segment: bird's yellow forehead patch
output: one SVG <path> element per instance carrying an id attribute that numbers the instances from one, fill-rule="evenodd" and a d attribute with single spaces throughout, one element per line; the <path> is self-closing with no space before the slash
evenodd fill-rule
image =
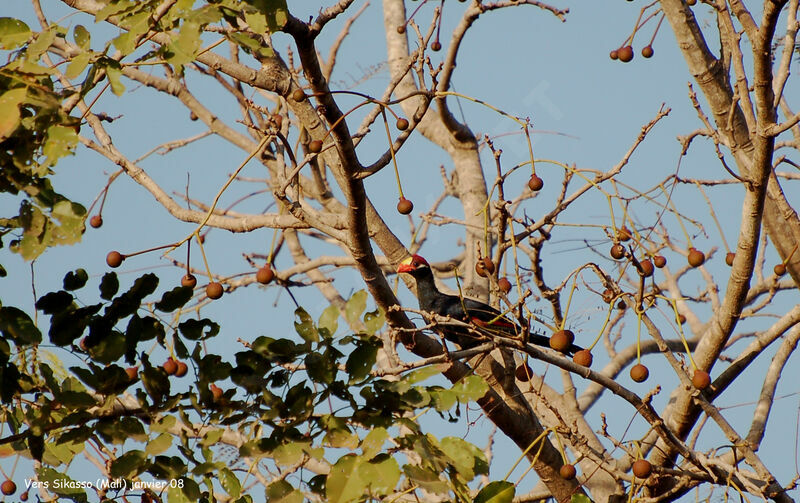
<path id="1" fill-rule="evenodd" d="M 402 265 L 410 265 L 413 261 L 414 260 L 414 256 L 410 256 L 399 263 Z"/>

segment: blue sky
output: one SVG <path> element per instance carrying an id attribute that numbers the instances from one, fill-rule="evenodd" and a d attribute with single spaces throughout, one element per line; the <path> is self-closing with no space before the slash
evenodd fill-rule
<path id="1" fill-rule="evenodd" d="M 485 14 L 470 31 L 463 44 L 453 82 L 456 91 L 486 101 L 510 114 L 533 119 L 535 156 L 602 171 L 614 166 L 663 104 L 672 109 L 634 154 L 621 179 L 643 190 L 676 172 L 681 147 L 675 138 L 702 127 L 687 96 L 690 77 L 666 22 L 654 42 L 655 57 L 644 60 L 638 51 L 650 39 L 655 23 L 651 21 L 636 37 L 634 62 L 624 64 L 607 57 L 629 34 L 642 4 L 638 2 L 557 2 L 553 5 L 571 8 L 565 23 L 534 7 L 526 6 Z M 95 281 L 107 270 L 104 257 L 112 248 L 127 253 L 181 239 L 195 227 L 175 221 L 141 187 L 122 176 L 112 186 L 103 214 L 105 225 L 100 229 L 88 229 L 81 244 L 50 250 L 32 265 L 37 295 L 59 288 L 64 271 L 84 266 Z M 121 119 L 108 126 L 118 148 L 135 159 L 156 145 L 202 132 L 203 125 L 188 120 L 188 113 L 174 102 L 127 80 L 128 93 L 120 99 L 107 92 L 96 108 Z M 170 192 L 184 192 L 189 174 L 192 197 L 209 200 L 246 155 L 215 139 L 208 138 L 166 156 L 152 155 L 140 164 Z M 388 81 L 380 2 L 370 3 L 342 47 L 332 82 L 341 86 L 379 95 Z M 276 288 L 258 289 L 252 287 L 238 290 L 204 309 L 203 315 L 219 320 L 230 340 L 291 330 L 290 297 Z M 404 192 L 416 203 L 415 216 L 440 193 L 439 165 L 452 170 L 450 158 L 416 134 L 398 157 Z M 796 452 L 786 442 L 794 442 L 798 407 L 795 382 L 783 383 L 778 394 L 791 394 L 776 403 L 770 433 L 759 452 L 784 484 L 796 473 Z M 61 162 L 56 169 L 56 189 L 89 207 L 117 166 L 81 147 L 76 155 Z M 273 233 L 267 229 L 240 236 L 214 229 L 209 235 L 207 249 L 214 273 L 231 275 L 250 270 L 241 253 L 266 251 Z M 450 106 L 465 117 L 473 132 L 494 135 L 508 166 L 526 160 L 527 149 L 515 123 L 464 99 Z M 545 263 L 548 278 L 554 283 L 581 263 L 602 260 L 584 248 L 582 238 L 600 242 L 604 235 L 595 229 L 560 227 L 549 245 Z M 707 236 L 699 236 L 694 244 L 705 251 L 720 248 L 706 268 L 725 286 L 724 248 L 704 201 L 693 188 L 679 187 L 674 202 L 682 212 L 703 222 Z M 744 435 L 753 406 L 738 406 L 756 400 L 772 349 L 767 352 L 736 388 L 723 394 L 717 402 Z M 0 281 L 0 300 L 33 312 L 31 266 L 3 249 L 0 258 L 10 275 Z M 402 240 L 410 240 L 407 222 L 393 211 L 397 196 L 393 173 L 388 168 L 365 182 L 375 204 Z M 735 246 L 743 191 L 735 185 L 707 189 L 730 246 Z M 708 179 L 727 178 L 709 142 L 697 141 L 680 164 L 680 176 Z M 154 253 L 127 260 L 120 270 L 123 285 L 147 270 L 159 273 L 163 285 L 177 284 L 182 273 Z M 585 341 L 593 338 L 604 317 L 594 296 L 581 295 L 568 322 Z M 594 194 L 563 215 L 563 222 L 610 225 L 605 199 Z M 459 254 L 459 229 L 433 229 L 424 253 L 430 260 L 443 260 Z M 237 107 L 194 74 L 190 87 L 221 117 L 235 117 Z M 620 435 L 634 412 L 613 398 L 593 408 L 593 419 L 604 411 Z M 676 380 L 658 356 L 648 360 L 665 389 L 654 401 L 660 410 Z M 363 162 L 368 163 L 386 148 L 381 124 L 358 149 Z M 326 305 L 318 294 L 309 288 L 293 292 L 315 318 Z M 541 162 L 537 170 L 549 189 L 558 185 L 564 170 Z M 547 189 L 524 209 L 532 217 L 550 207 L 555 194 Z M 14 0 L 2 15 L 19 17 L 35 25 L 28 2 Z M 449 33 L 464 6 L 458 2 L 446 2 L 442 34 Z M 363 288 L 355 273 L 344 271 L 336 275 L 343 294 Z M 234 186 L 224 197 L 221 207 L 262 187 L 253 183 Z M 297 2 L 289 8 L 301 19 L 314 14 L 320 3 Z M 482 447 L 489 426 L 484 420 L 466 437 Z M 271 201 L 255 196 L 239 208 L 261 213 Z M 785 295 L 772 311 L 780 314 L 798 302 L 795 292 Z M 632 211 L 643 223 L 653 219 L 653 209 L 636 202 Z M 686 246 L 676 220 L 664 219 L 678 246 Z M 341 23 L 329 25 L 320 42 L 323 55 Z M 619 380 L 644 395 L 656 382 L 633 386 L 625 372 Z M 506 188 L 515 196 L 527 178 L 521 172 Z M 769 318 L 742 323 L 742 330 L 764 329 Z M 62 12 L 53 0 L 42 3 L 53 20 Z M 433 5 L 426 5 L 417 16 L 423 26 L 430 21 Z M 636 318 L 626 320 L 624 339 L 633 341 Z M 398 291 L 404 304 L 417 307 L 412 295 L 401 285 Z M 687 283 L 690 294 L 699 290 L 701 277 L 696 272 Z M 715 23 L 705 7 L 694 10 L 701 21 Z M 291 40 L 279 34 L 273 41 L 281 53 Z M 94 23 L 76 16 L 63 20 L 63 25 Z M 499 441 L 499 449 L 516 459 L 515 448 Z M 257 177 L 260 169 L 251 163 L 241 175 Z M 678 254 L 667 253 L 671 265 L 684 261 Z M 460 209 L 451 202 L 444 207 L 458 218 Z M 788 90 L 790 102 L 799 102 L 797 88 Z M 286 253 L 276 262 L 279 268 L 290 265 Z M 767 250 L 767 267 L 777 260 L 773 250 Z M 486 171 L 495 170 L 489 155 L 484 156 Z M 0 208 L 14 208 L 19 202 L 4 200 Z M 716 446 L 720 435 L 714 432 L 707 447 Z M 434 432 L 449 427 L 429 420 Z M 1 459 L 0 466 L 9 471 L 12 459 Z M 698 316 L 707 320 L 708 308 L 698 308 Z M 558 386 L 555 368 L 548 374 Z M 502 464 L 492 476 L 503 477 Z M 712 377 L 726 366 L 719 364 Z M 183 251 L 173 255 L 183 261 Z"/>

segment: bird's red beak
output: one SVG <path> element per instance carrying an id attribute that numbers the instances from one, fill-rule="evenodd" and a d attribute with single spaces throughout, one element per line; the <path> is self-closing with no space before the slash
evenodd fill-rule
<path id="1" fill-rule="evenodd" d="M 425 259 L 418 255 L 414 255 L 407 258 L 400 263 L 397 269 L 397 273 L 408 273 L 412 272 L 416 270 L 421 266 L 428 265 Z"/>
<path id="2" fill-rule="evenodd" d="M 413 257 L 410 257 L 405 260 L 401 262 L 397 269 L 397 273 L 409 273 L 415 270 L 416 268 L 413 262 Z"/>

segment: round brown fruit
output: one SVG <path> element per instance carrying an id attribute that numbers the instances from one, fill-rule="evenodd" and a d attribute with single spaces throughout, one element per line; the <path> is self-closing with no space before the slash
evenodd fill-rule
<path id="1" fill-rule="evenodd" d="M 181 361 L 177 361 L 177 367 L 174 375 L 177 377 L 182 377 L 186 375 L 188 371 L 188 366 L 185 362 Z"/>
<path id="2" fill-rule="evenodd" d="M 528 186 L 532 191 L 537 192 L 543 188 L 543 180 L 535 174 L 532 174 L 528 182 Z"/>
<path id="3" fill-rule="evenodd" d="M 406 26 L 404 25 L 401 25 L 397 26 L 396 30 L 398 34 L 404 34 L 406 31 Z"/>
<path id="4" fill-rule="evenodd" d="M 629 62 L 633 60 L 634 54 L 633 48 L 630 45 L 619 48 L 617 51 L 618 59 L 623 62 Z"/>
<path id="5" fill-rule="evenodd" d="M 652 466 L 650 462 L 644 459 L 638 459 L 633 463 L 632 468 L 633 473 L 637 478 L 644 479 L 650 475 L 652 471 Z"/>
<path id="6" fill-rule="evenodd" d="M 586 367 L 590 367 L 593 361 L 593 357 L 591 353 L 588 349 L 584 349 L 574 353 L 573 360 L 576 364 L 581 365 Z"/>
<path id="7" fill-rule="evenodd" d="M 694 6 L 696 4 L 696 0 L 686 0 L 687 5 L 692 6 Z"/>
<path id="8" fill-rule="evenodd" d="M 682 314 L 679 314 L 678 316 L 678 320 L 682 326 L 686 321 L 686 316 Z"/>
<path id="9" fill-rule="evenodd" d="M 653 47 L 649 45 L 642 48 L 641 52 L 642 56 L 646 58 L 650 58 L 653 56 L 654 52 Z"/>
<path id="10" fill-rule="evenodd" d="M 181 279 L 181 286 L 190 288 L 194 288 L 197 284 L 197 280 L 195 276 L 190 273 L 186 273 Z"/>
<path id="11" fill-rule="evenodd" d="M 220 283 L 216 282 L 212 282 L 207 285 L 206 289 L 206 293 L 207 297 L 213 300 L 218 299 L 222 297 L 224 291 L 223 287 Z"/>
<path id="12" fill-rule="evenodd" d="M 409 121 L 406 119 L 401 117 L 397 119 L 396 123 L 396 127 L 398 130 L 405 131 L 409 126 Z"/>
<path id="13" fill-rule="evenodd" d="M 488 257 L 484 257 L 482 260 L 484 264 L 485 271 L 489 274 L 493 274 L 495 270 L 495 266 L 492 260 Z"/>
<path id="14" fill-rule="evenodd" d="M 689 253 L 687 259 L 690 266 L 695 268 L 700 266 L 704 263 L 705 259 L 705 255 L 700 251 L 693 247 L 689 249 Z"/>
<path id="15" fill-rule="evenodd" d="M 532 370 L 529 365 L 527 363 L 519 365 L 516 369 L 515 374 L 516 378 L 520 381 L 526 382 L 530 380 L 533 374 Z"/>
<path id="16" fill-rule="evenodd" d="M 310 152 L 314 153 L 318 153 L 322 151 L 323 142 L 320 140 L 314 140 L 310 142 L 308 147 Z"/>
<path id="17" fill-rule="evenodd" d="M 653 262 L 656 268 L 661 268 L 665 267 L 667 261 L 665 257 L 661 255 L 655 255 L 653 258 Z"/>
<path id="18" fill-rule="evenodd" d="M 216 385 L 215 384 L 211 384 L 210 386 L 210 390 L 212 394 L 213 398 L 214 401 L 218 401 L 222 398 L 223 394 L 223 390 Z"/>
<path id="19" fill-rule="evenodd" d="M 617 230 L 617 237 L 619 241 L 624 242 L 628 241 L 630 240 L 632 236 L 630 230 L 626 227 L 624 226 Z"/>
<path id="20" fill-rule="evenodd" d="M 103 220 L 101 215 L 97 214 L 97 215 L 92 216 L 90 220 L 90 226 L 94 228 L 98 228 L 102 226 L 103 224 Z"/>
<path id="21" fill-rule="evenodd" d="M 137 378 L 138 374 L 138 367 L 127 367 L 126 369 L 126 373 L 129 379 L 129 380 L 133 380 Z"/>
<path id="22" fill-rule="evenodd" d="M 654 269 L 653 263 L 648 259 L 640 261 L 640 266 L 641 268 L 640 273 L 645 277 L 649 277 L 653 275 Z"/>
<path id="23" fill-rule="evenodd" d="M 406 215 L 410 214 L 413 210 L 413 203 L 409 200 L 401 196 L 397 205 L 397 211 L 401 214 Z"/>
<path id="24" fill-rule="evenodd" d="M 645 381 L 649 376 L 649 372 L 648 368 L 644 365 L 639 363 L 633 366 L 630 371 L 630 375 L 632 379 L 636 382 L 640 383 Z"/>
<path id="25" fill-rule="evenodd" d="M 615 296 L 613 290 L 609 289 L 605 289 L 602 294 L 603 300 L 608 304 L 609 304 L 613 301 Z"/>
<path id="26" fill-rule="evenodd" d="M 569 330 L 562 330 L 557 331 L 550 337 L 549 342 L 550 347 L 555 350 L 561 352 L 566 352 L 574 341 L 574 333 Z"/>
<path id="27" fill-rule="evenodd" d="M 169 357 L 162 366 L 163 370 L 169 375 L 173 375 L 177 372 L 178 364 L 177 362 L 173 357 Z"/>
<path id="28" fill-rule="evenodd" d="M 113 268 L 119 267 L 125 259 L 125 255 L 122 254 L 117 251 L 112 251 L 108 253 L 106 259 L 107 265 Z"/>
<path id="29" fill-rule="evenodd" d="M 507 278 L 503 277 L 498 280 L 498 288 L 505 293 L 509 293 L 512 287 L 511 283 Z"/>
<path id="30" fill-rule="evenodd" d="M 780 263 L 776 265 L 775 265 L 773 270 L 775 274 L 775 275 L 779 277 L 784 275 L 786 272 L 786 267 L 784 263 Z"/>
<path id="31" fill-rule="evenodd" d="M 611 257 L 617 260 L 618 260 L 622 259 L 625 255 L 625 249 L 621 244 L 617 243 L 611 247 L 610 253 Z"/>
<path id="32" fill-rule="evenodd" d="M 571 480 L 575 478 L 577 473 L 575 466 L 571 464 L 564 464 L 559 470 L 559 474 L 562 479 L 567 480 Z"/>
<path id="33" fill-rule="evenodd" d="M 735 258 L 735 253 L 733 252 L 728 252 L 726 255 L 725 261 L 728 266 L 732 266 Z"/>
<path id="34" fill-rule="evenodd" d="M 20 500 L 24 502 L 28 500 L 29 496 L 29 492 L 27 491 L 26 491 L 20 494 Z"/>
<path id="35" fill-rule="evenodd" d="M 486 270 L 485 264 L 482 259 L 480 259 L 476 262 L 475 267 L 476 272 L 479 276 L 484 277 L 484 278 L 488 276 L 488 272 Z"/>
<path id="36" fill-rule="evenodd" d="M 193 121 L 197 121 L 198 119 L 198 118 L 197 114 L 193 111 L 191 112 L 190 113 L 190 120 Z"/>
<path id="37" fill-rule="evenodd" d="M 10 479 L 6 479 L 1 485 L 0 483 L 0 489 L 4 495 L 8 496 L 13 494 L 16 492 L 17 488 L 16 484 Z"/>
<path id="38" fill-rule="evenodd" d="M 616 50 L 611 50 L 609 54 L 610 59 L 615 60 L 619 59 L 618 58 L 618 51 Z"/>
<path id="39" fill-rule="evenodd" d="M 705 371 L 696 368 L 692 377 L 692 382 L 695 387 L 700 390 L 704 390 L 709 386 L 711 382 L 710 375 Z"/>
<path id="40" fill-rule="evenodd" d="M 274 114 L 270 117 L 275 126 L 275 127 L 279 129 L 282 127 L 283 117 L 282 115 L 278 114 Z"/>
<path id="41" fill-rule="evenodd" d="M 259 283 L 264 284 L 268 284 L 275 278 L 275 274 L 270 265 L 271 264 L 266 264 L 259 269 L 256 274 L 256 278 Z"/>
<path id="42" fill-rule="evenodd" d="M 436 52 L 440 51 L 442 48 L 442 47 L 441 43 L 437 40 L 438 41 L 434 41 L 431 45 L 431 49 Z"/>
<path id="43" fill-rule="evenodd" d="M 617 309 L 622 310 L 626 309 L 627 307 L 627 306 L 624 300 L 619 300 L 617 304 Z"/>
<path id="44" fill-rule="evenodd" d="M 297 89 L 293 91 L 292 96 L 293 100 L 297 102 L 301 102 L 306 101 L 307 97 L 304 92 L 300 89 Z"/>

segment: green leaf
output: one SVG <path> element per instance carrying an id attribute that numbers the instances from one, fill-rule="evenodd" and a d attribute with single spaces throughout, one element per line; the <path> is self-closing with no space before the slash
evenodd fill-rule
<path id="1" fill-rule="evenodd" d="M 186 338 L 192 340 L 205 340 L 217 335 L 220 329 L 219 325 L 206 318 L 200 319 L 202 320 L 190 319 L 183 322 L 178 325 L 181 334 Z M 190 291 L 192 289 L 186 289 Z"/>
<path id="2" fill-rule="evenodd" d="M 283 444 L 274 449 L 271 454 L 274 460 L 278 465 L 287 467 L 295 464 L 302 460 L 304 453 L 303 447 L 308 445 L 307 443 L 293 442 L 288 442 L 290 443 Z"/>
<path id="3" fill-rule="evenodd" d="M 367 294 L 366 290 L 359 290 L 352 295 L 350 299 L 346 302 L 345 309 L 345 315 L 347 320 L 351 325 L 358 322 L 361 315 L 366 308 Z"/>
<path id="4" fill-rule="evenodd" d="M 382 328 L 385 322 L 385 313 L 379 308 L 374 311 L 366 313 L 364 316 L 364 323 L 368 334 L 373 335 Z"/>
<path id="5" fill-rule="evenodd" d="M 57 37 L 58 33 L 56 29 L 50 28 L 39 33 L 34 40 L 34 41 L 27 45 L 26 56 L 29 61 L 38 61 L 39 57 L 50 47 Z"/>
<path id="6" fill-rule="evenodd" d="M 268 30 L 267 24 L 266 17 L 261 13 L 246 11 L 244 14 L 245 20 L 249 26 L 255 33 L 260 34 L 264 34 Z"/>
<path id="7" fill-rule="evenodd" d="M 429 387 L 427 391 L 431 394 L 432 404 L 437 411 L 442 412 L 451 409 L 455 404 L 457 400 L 456 394 L 451 391 L 437 387 Z"/>
<path id="8" fill-rule="evenodd" d="M 441 373 L 441 369 L 435 365 L 430 365 L 411 372 L 404 377 L 402 380 L 410 384 L 416 384 L 429 378 L 437 375 Z"/>
<path id="9" fill-rule="evenodd" d="M 115 272 L 110 272 L 103 275 L 100 285 L 100 297 L 105 300 L 111 300 L 118 291 L 119 289 L 119 281 Z"/>
<path id="10" fill-rule="evenodd" d="M 262 0 L 259 2 L 252 2 L 261 8 L 262 12 L 265 14 L 269 31 L 273 33 L 280 31 L 286 24 L 288 20 L 288 10 L 286 0 Z"/>
<path id="11" fill-rule="evenodd" d="M 165 59 L 171 64 L 176 65 L 184 65 L 194 60 L 196 54 L 201 45 L 200 32 L 201 34 L 201 27 L 198 23 L 190 21 L 185 21 L 181 27 L 178 36 L 168 47 L 167 54 Z"/>
<path id="12" fill-rule="evenodd" d="M 124 444 L 127 440 L 131 440 L 139 442 L 146 440 L 146 434 L 143 426 L 138 419 L 131 417 L 124 417 L 113 420 L 101 420 L 97 423 L 96 428 L 97 432 L 102 435 L 105 441 L 117 444 Z"/>
<path id="13" fill-rule="evenodd" d="M 23 21 L 8 17 L 0 17 L 0 49 L 8 50 L 13 49 L 25 43 L 31 37 L 31 30 Z"/>
<path id="14" fill-rule="evenodd" d="M 174 427 L 177 422 L 177 417 L 170 415 L 161 417 L 158 421 L 151 423 L 150 430 L 153 432 L 161 433 L 165 433 Z"/>
<path id="15" fill-rule="evenodd" d="M 118 63 L 113 65 L 113 63 L 105 66 L 106 71 L 112 91 L 116 96 L 120 96 L 124 94 L 125 88 L 121 81 L 122 73 L 121 68 Z"/>
<path id="16" fill-rule="evenodd" d="M 515 487 L 511 482 L 503 481 L 493 481 L 479 491 L 474 500 L 474 503 L 511 503 L 515 495 Z"/>
<path id="17" fill-rule="evenodd" d="M 326 482 L 326 494 L 328 503 L 344 503 L 359 500 L 368 484 L 359 476 L 358 467 L 362 461 L 359 457 L 352 454 L 348 454 L 339 459 L 331 469 Z"/>
<path id="18" fill-rule="evenodd" d="M 327 330 L 329 335 L 334 336 L 338 328 L 339 309 L 333 305 L 329 305 L 322 313 L 318 321 L 318 328 L 321 330 Z"/>
<path id="19" fill-rule="evenodd" d="M 181 487 L 182 482 L 182 490 L 184 494 L 188 497 L 190 501 L 197 501 L 201 497 L 201 493 L 199 485 L 193 480 L 189 478 L 185 477 L 181 477 L 178 481 L 178 487 Z"/>
<path id="20" fill-rule="evenodd" d="M 449 490 L 449 485 L 444 481 L 440 479 L 439 474 L 430 469 L 428 469 L 414 465 L 406 465 L 402 468 L 406 475 L 411 481 L 427 491 L 438 494 L 446 494 Z"/>
<path id="21" fill-rule="evenodd" d="M 0 309 L 0 332 L 4 337 L 12 339 L 17 346 L 36 344 L 40 343 L 42 339 L 41 333 L 32 320 L 25 312 L 15 307 L 5 306 Z"/>
<path id="22" fill-rule="evenodd" d="M 84 287 L 88 279 L 88 274 L 84 269 L 80 268 L 74 271 L 68 272 L 65 276 L 63 280 L 63 286 L 64 290 L 70 291 L 77 290 Z"/>
<path id="23" fill-rule="evenodd" d="M 488 474 L 489 466 L 484 453 L 474 445 L 458 437 L 446 437 L 440 440 L 440 446 L 443 452 L 449 457 L 458 473 L 467 481 L 473 480 L 476 475 Z"/>
<path id="24" fill-rule="evenodd" d="M 82 52 L 72 58 L 66 69 L 65 74 L 66 78 L 70 79 L 74 79 L 80 76 L 86 68 L 90 61 L 92 56 L 91 52 Z"/>
<path id="25" fill-rule="evenodd" d="M 331 383 L 335 380 L 337 369 L 335 363 L 327 353 L 323 354 L 315 353 L 308 353 L 304 360 L 309 377 L 316 382 L 327 384 Z"/>
<path id="26" fill-rule="evenodd" d="M 160 301 L 156 302 L 155 306 L 158 310 L 166 312 L 171 312 L 183 306 L 192 298 L 193 292 L 193 288 L 178 286 L 164 293 Z"/>
<path id="27" fill-rule="evenodd" d="M 311 317 L 303 308 L 300 307 L 295 310 L 295 315 L 300 321 L 295 321 L 294 324 L 296 331 L 306 342 L 318 342 L 319 336 Z"/>
<path id="28" fill-rule="evenodd" d="M 389 437 L 388 431 L 382 427 L 377 427 L 368 433 L 361 443 L 361 448 L 365 458 L 370 459 L 377 455 L 380 451 L 384 443 Z"/>
<path id="29" fill-rule="evenodd" d="M 463 403 L 477 400 L 484 396 L 488 390 L 488 386 L 484 380 L 479 376 L 474 374 L 466 377 L 452 386 L 451 390 L 456 393 L 459 401 Z"/>
<path id="30" fill-rule="evenodd" d="M 359 382 L 368 376 L 370 371 L 376 362 L 378 347 L 373 344 L 365 343 L 360 345 L 349 354 L 345 366 L 346 371 L 350 377 L 350 383 Z"/>
<path id="31" fill-rule="evenodd" d="M 241 483 L 233 472 L 227 468 L 222 468 L 219 472 L 218 477 L 223 488 L 231 498 L 238 498 L 241 493 Z"/>
<path id="32" fill-rule="evenodd" d="M 0 95 L 0 140 L 10 137 L 12 133 L 16 130 L 19 125 L 21 116 L 20 114 L 19 105 L 25 100 L 27 92 L 25 87 L 10 90 Z M 0 20 L 5 19 L 9 18 L 0 18 Z"/>
<path id="33" fill-rule="evenodd" d="M 128 9 L 135 5 L 133 1 L 129 0 L 117 0 L 119 1 L 110 2 L 103 8 L 98 11 L 95 16 L 95 22 L 100 22 L 105 20 L 109 17 L 115 15 Z"/>
<path id="34" fill-rule="evenodd" d="M 332 429 L 324 436 L 324 443 L 334 448 L 340 448 L 355 449 L 358 445 L 358 436 L 345 429 Z"/>
<path id="35" fill-rule="evenodd" d="M 66 310 L 72 305 L 74 299 L 72 295 L 65 291 L 62 290 L 57 292 L 51 292 L 43 296 L 36 302 L 35 307 L 44 313 L 50 315 L 57 314 Z"/>
<path id="36" fill-rule="evenodd" d="M 167 499 L 168 503 L 193 503 L 184 492 L 182 488 L 176 486 L 174 487 L 170 486 L 167 490 Z"/>
<path id="37" fill-rule="evenodd" d="M 73 37 L 76 44 L 83 49 L 88 49 L 90 44 L 91 36 L 88 30 L 82 25 L 79 24 L 74 27 L 73 32 Z"/>
<path id="38" fill-rule="evenodd" d="M 78 135 L 74 128 L 60 125 L 52 125 L 47 130 L 47 137 L 42 152 L 47 158 L 41 166 L 53 166 L 62 158 L 68 155 L 72 154 L 78 142 Z M 72 203 L 67 200 L 62 202 L 68 205 Z M 39 170 L 43 169 L 40 166 Z"/>
<path id="39" fill-rule="evenodd" d="M 51 240 L 49 246 L 57 244 L 73 244 L 79 241 L 85 228 L 85 223 L 86 209 L 81 205 L 68 200 L 61 200 L 54 205 L 51 212 L 51 216 L 61 224 L 54 228 Z"/>
<path id="40" fill-rule="evenodd" d="M 401 472 L 396 459 L 386 454 L 382 454 L 375 459 L 365 463 L 361 463 L 358 468 L 359 476 L 362 480 L 368 481 L 371 493 L 386 494 L 394 490 L 400 478 Z"/>
<path id="41" fill-rule="evenodd" d="M 592 501 L 587 495 L 579 493 L 571 495 L 571 503 L 592 503 Z"/>
<path id="42" fill-rule="evenodd" d="M 290 483 L 285 480 L 278 480 L 268 486 L 266 490 L 267 500 L 271 503 L 302 503 L 304 500 L 302 493 L 293 487 Z"/>
<path id="43" fill-rule="evenodd" d="M 109 364 L 118 360 L 125 354 L 126 348 L 126 340 L 124 334 L 115 330 L 111 330 L 108 334 L 104 334 L 104 336 L 89 347 L 89 353 L 93 360 L 105 364 Z"/>
<path id="44" fill-rule="evenodd" d="M 55 493 L 65 498 L 69 499 L 78 503 L 82 503 L 88 501 L 85 491 L 78 482 L 72 479 L 66 475 L 58 472 L 51 468 L 45 467 L 41 467 L 36 470 L 39 482 L 47 483 L 47 487 Z"/>
<path id="45" fill-rule="evenodd" d="M 126 452 L 116 459 L 112 461 L 110 468 L 110 474 L 115 477 L 130 478 L 135 476 L 144 471 L 147 467 L 147 454 L 143 451 L 137 449 Z"/>
<path id="46" fill-rule="evenodd" d="M 149 30 L 150 26 L 150 18 L 151 14 L 146 9 L 142 11 L 125 17 L 123 22 L 120 23 L 126 30 L 112 41 L 114 45 L 122 54 L 127 55 L 135 51 L 137 47 L 137 40 Z"/>

